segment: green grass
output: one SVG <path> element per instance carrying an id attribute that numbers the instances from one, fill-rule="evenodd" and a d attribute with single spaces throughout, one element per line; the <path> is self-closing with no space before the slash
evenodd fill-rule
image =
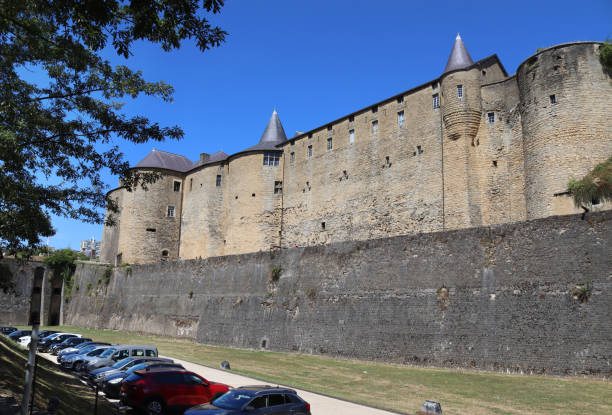
<path id="1" fill-rule="evenodd" d="M 517 414 L 542 415 L 562 414 L 567 415 L 599 414 L 608 415 L 612 413 L 612 382 L 595 379 L 513 375 L 461 370 L 437 369 L 333 359 L 318 356 L 234 349 L 201 345 L 188 340 L 104 330 L 93 330 L 75 327 L 55 327 L 55 330 L 75 331 L 98 340 L 128 344 L 149 344 L 157 346 L 161 354 L 218 368 L 221 361 L 229 360 L 233 372 L 259 378 L 273 384 L 284 384 L 386 409 L 404 413 L 415 413 L 426 399 L 440 401 L 445 415 Z"/>
<path id="2" fill-rule="evenodd" d="M 34 408 L 45 409 L 50 397 L 58 396 L 60 403 L 58 415 L 94 414 L 94 394 L 90 388 L 84 385 L 73 377 L 62 372 L 53 364 L 45 359 L 38 357 L 37 364 Z M 0 395 L 7 395 L 14 396 L 18 402 L 22 402 L 25 379 L 25 365 L 27 361 L 27 350 L 3 336 L 0 335 Z M 104 399 L 98 399 L 98 415 L 110 415 L 116 413 Z"/>

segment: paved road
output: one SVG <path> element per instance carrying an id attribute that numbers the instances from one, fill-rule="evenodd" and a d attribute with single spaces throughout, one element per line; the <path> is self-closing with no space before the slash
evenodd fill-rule
<path id="1" fill-rule="evenodd" d="M 397 415 L 397 413 L 381 410 L 353 403 L 298 389 L 292 388 L 296 390 L 303 399 L 310 403 L 312 415 Z M 257 385 L 266 384 L 263 381 L 232 373 L 230 371 L 220 370 L 182 360 L 168 356 L 160 356 L 173 359 L 176 362 L 182 364 L 185 368 L 194 372 L 210 380 L 227 384 L 236 387 L 248 385 Z M 44 353 L 37 354 L 55 363 L 57 362 L 56 357 L 50 354 Z M 280 385 L 290 387 L 290 385 Z"/>

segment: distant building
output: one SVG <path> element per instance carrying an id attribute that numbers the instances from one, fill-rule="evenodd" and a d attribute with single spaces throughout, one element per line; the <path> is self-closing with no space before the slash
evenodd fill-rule
<path id="1" fill-rule="evenodd" d="M 101 241 L 96 241 L 93 236 L 90 240 L 81 240 L 80 252 L 91 258 L 99 259 L 100 253 Z"/>

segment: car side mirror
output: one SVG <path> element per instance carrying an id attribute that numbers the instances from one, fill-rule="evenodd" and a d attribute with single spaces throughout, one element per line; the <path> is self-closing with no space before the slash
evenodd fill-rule
<path id="1" fill-rule="evenodd" d="M 249 405 L 250 406 L 247 406 L 243 409 L 247 412 L 250 412 L 255 410 L 255 408 L 254 407 Z"/>

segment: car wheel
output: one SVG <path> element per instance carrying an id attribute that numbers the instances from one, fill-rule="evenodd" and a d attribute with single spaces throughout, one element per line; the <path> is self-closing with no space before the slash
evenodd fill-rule
<path id="1" fill-rule="evenodd" d="M 153 399 L 148 400 L 145 406 L 147 415 L 158 415 L 163 414 L 164 410 L 164 405 L 162 401 L 160 399 L 156 398 L 151 398 Z"/>

